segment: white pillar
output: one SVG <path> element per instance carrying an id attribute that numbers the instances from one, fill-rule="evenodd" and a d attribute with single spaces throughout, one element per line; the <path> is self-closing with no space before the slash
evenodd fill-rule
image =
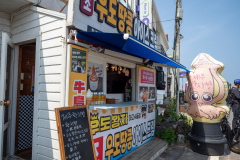
<path id="1" fill-rule="evenodd" d="M 174 98 L 175 92 L 174 93 L 175 80 L 174 81 L 175 78 L 174 73 L 174 69 L 171 69 L 170 71 L 172 76 L 171 79 L 171 87 L 170 85 L 171 96 L 170 94 L 171 98 Z"/>

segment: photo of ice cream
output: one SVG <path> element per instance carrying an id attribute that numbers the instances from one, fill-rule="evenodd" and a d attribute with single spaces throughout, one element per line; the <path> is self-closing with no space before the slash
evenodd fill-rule
<path id="1" fill-rule="evenodd" d="M 90 77 L 89 76 L 90 88 L 92 91 L 96 91 L 98 87 L 98 77 L 96 73 L 94 65 L 93 65 L 92 69 L 92 73 Z"/>
<path id="2" fill-rule="evenodd" d="M 93 92 L 103 92 L 103 65 L 95 63 L 89 62 L 88 61 L 87 77 L 87 89 L 90 89 L 92 93 Z"/>

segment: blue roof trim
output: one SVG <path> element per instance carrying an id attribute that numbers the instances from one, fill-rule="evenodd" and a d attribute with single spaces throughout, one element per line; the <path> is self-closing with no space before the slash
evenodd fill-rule
<path id="1" fill-rule="evenodd" d="M 114 33 L 94 32 L 78 31 L 77 36 L 77 38 L 83 39 L 85 40 L 115 51 L 126 54 L 138 57 L 149 59 L 155 62 L 160 63 L 179 68 L 186 70 L 187 72 L 191 72 L 190 71 L 186 69 L 186 67 L 177 62 L 165 55 L 159 51 L 145 44 L 134 37 L 130 35 L 127 39 L 124 39 L 124 34 L 122 33 Z"/>

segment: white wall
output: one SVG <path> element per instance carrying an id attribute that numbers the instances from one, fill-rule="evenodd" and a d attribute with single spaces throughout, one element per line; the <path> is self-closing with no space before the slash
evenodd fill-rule
<path id="1" fill-rule="evenodd" d="M 22 11 L 15 16 L 11 27 L 12 39 L 15 44 L 19 43 L 21 44 L 30 40 L 35 40 L 36 42 L 35 78 L 34 113 L 33 132 L 33 159 L 61 159 L 60 154 L 54 108 L 62 107 L 64 106 L 65 88 L 65 79 L 66 57 L 66 45 L 62 41 L 62 37 L 66 37 L 66 30 L 65 23 L 66 15 L 39 8 L 33 7 L 28 10 Z"/>
<path id="2" fill-rule="evenodd" d="M 10 20 L 10 15 L 8 15 L 4 13 L 0 12 L 0 58 L 1 56 L 1 51 L 2 37 L 2 31 L 5 32 L 10 33 L 10 22 L 9 18 Z"/>

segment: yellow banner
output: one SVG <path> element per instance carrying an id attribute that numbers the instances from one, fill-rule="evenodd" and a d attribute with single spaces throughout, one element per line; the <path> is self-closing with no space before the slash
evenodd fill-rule
<path id="1" fill-rule="evenodd" d="M 68 102 L 69 106 L 73 106 L 84 105 L 86 104 L 86 100 L 87 82 L 87 70 L 88 54 L 88 50 L 79 46 L 71 45 L 70 50 L 70 60 L 69 79 L 69 100 Z"/>

